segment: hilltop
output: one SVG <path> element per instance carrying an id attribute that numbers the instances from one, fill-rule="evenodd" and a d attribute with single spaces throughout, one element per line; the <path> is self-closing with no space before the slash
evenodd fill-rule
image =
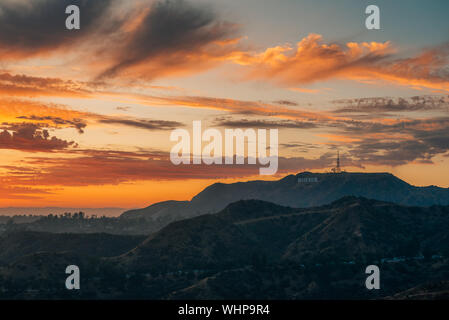
<path id="1" fill-rule="evenodd" d="M 302 208 L 325 205 L 346 196 L 355 196 L 404 205 L 415 206 L 449 205 L 449 188 L 440 188 L 435 186 L 421 187 L 413 186 L 389 173 L 316 173 L 304 172 L 296 175 L 289 175 L 277 181 L 252 181 L 227 184 L 221 183 L 215 183 L 207 187 L 189 201 L 167 201 L 154 204 L 146 208 L 127 211 L 122 214 L 120 218 L 127 219 L 143 218 L 152 222 L 155 229 L 161 228 L 173 221 L 215 212 L 222 210 L 231 203 L 241 200 L 267 200 L 278 205 Z"/>

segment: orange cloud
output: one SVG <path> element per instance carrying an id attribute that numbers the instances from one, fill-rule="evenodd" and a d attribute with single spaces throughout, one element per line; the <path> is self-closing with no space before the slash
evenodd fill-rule
<path id="1" fill-rule="evenodd" d="M 362 140 L 358 138 L 354 138 L 342 135 L 328 134 L 318 134 L 317 136 L 326 138 L 332 141 L 337 142 L 342 142 L 349 143 L 358 141 Z"/>
<path id="2" fill-rule="evenodd" d="M 52 193 L 49 189 L 41 188 L 35 188 L 16 186 L 8 185 L 11 183 L 10 179 L 0 177 L 0 199 L 21 200 L 25 199 L 30 200 L 35 200 L 43 198 Z"/>
<path id="3" fill-rule="evenodd" d="M 218 179 L 257 176 L 260 164 L 254 165 L 247 164 L 243 165 L 180 165 L 176 166 L 171 163 L 168 152 L 141 152 L 97 150 L 67 150 L 63 155 L 55 157 L 39 157 L 27 158 L 22 161 L 20 167 L 2 167 L 8 170 L 4 175 L 0 175 L 0 180 L 8 181 L 7 186 L 28 187 L 82 186 L 99 185 L 115 185 L 140 181 L 198 179 Z M 289 158 L 279 157 L 279 165 L 278 174 L 308 169 L 320 169 L 328 167 L 334 160 L 333 155 L 328 154 L 316 159 L 308 159 L 301 157 Z"/>
<path id="4" fill-rule="evenodd" d="M 449 63 L 449 46 L 446 45 L 426 51 L 416 57 L 404 59 L 391 59 L 395 51 L 389 42 L 365 42 L 359 43 L 349 42 L 344 45 L 323 43 L 321 35 L 311 34 L 298 42 L 295 48 L 287 46 L 280 46 L 269 48 L 260 53 L 235 52 L 230 60 L 249 69 L 248 78 L 253 79 L 264 79 L 277 82 L 278 84 L 288 86 L 305 84 L 332 79 L 346 79 L 362 81 L 374 81 L 381 80 L 414 88 L 427 88 L 431 89 L 449 91 L 449 74 L 440 71 Z"/>
<path id="5" fill-rule="evenodd" d="M 26 119 L 20 117 L 31 117 L 39 115 L 66 120 L 70 120 L 83 119 L 88 117 L 89 113 L 74 110 L 66 108 L 63 106 L 55 104 L 47 104 L 34 101 L 19 99 L 0 99 L 0 121 L 7 122 L 22 122 Z M 54 122 L 50 119 L 46 120 L 44 118 L 41 122 L 50 124 Z"/>
<path id="6" fill-rule="evenodd" d="M 361 66 L 383 59 L 386 55 L 390 54 L 392 50 L 389 42 L 382 43 L 370 42 L 356 43 L 352 42 L 343 47 L 338 44 L 326 44 L 322 43 L 322 36 L 317 34 L 310 34 L 305 38 L 298 42 L 295 49 L 288 46 L 268 48 L 264 52 L 255 54 L 245 53 L 235 57 L 234 62 L 251 67 L 250 78 L 264 78 L 268 79 L 273 78 L 281 83 L 291 85 L 309 83 L 319 80 L 324 80 L 338 76 L 355 70 Z"/>
<path id="7" fill-rule="evenodd" d="M 46 104 L 28 100 L 10 99 L 0 99 L 0 125 L 2 121 L 4 125 L 25 124 L 37 126 L 43 128 L 75 128 L 79 133 L 83 133 L 88 124 L 105 125 L 103 124 L 119 125 L 148 130 L 169 130 L 184 126 L 182 122 L 165 120 L 149 119 L 144 119 L 129 117 L 108 116 L 89 112 L 83 112 L 66 108 L 64 106 L 52 104 Z"/>
<path id="8" fill-rule="evenodd" d="M 128 98 L 142 104 L 152 106 L 180 106 L 192 108 L 202 108 L 220 110 L 238 114 L 253 115 L 268 116 L 302 121 L 313 120 L 330 120 L 337 119 L 330 114 L 323 112 L 316 112 L 298 109 L 284 107 L 284 103 L 274 104 L 257 101 L 249 101 L 226 98 L 219 98 L 199 96 L 174 96 L 170 97 L 143 95 L 124 95 Z M 112 96 L 123 95 L 109 92 L 108 95 Z"/>
<path id="9" fill-rule="evenodd" d="M 65 80 L 57 78 L 53 78 L 33 77 L 25 75 L 15 75 L 8 73 L 2 73 L 0 76 L 0 94 L 11 96 L 34 97 L 46 96 L 69 97 L 88 98 L 91 92 L 88 90 L 86 84 L 70 80 Z"/>

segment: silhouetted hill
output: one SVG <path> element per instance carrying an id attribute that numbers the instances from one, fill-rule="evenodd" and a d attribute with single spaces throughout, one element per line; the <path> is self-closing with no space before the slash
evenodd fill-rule
<path id="1" fill-rule="evenodd" d="M 174 212 L 179 212 L 181 215 L 185 209 L 187 209 L 189 202 L 187 201 L 178 201 L 170 200 L 167 201 L 156 203 L 146 208 L 142 209 L 136 209 L 127 211 L 121 215 L 122 217 L 131 219 L 144 217 L 145 218 L 155 220 L 169 216 Z"/>
<path id="2" fill-rule="evenodd" d="M 209 213 L 214 213 L 222 210 L 229 204 L 241 200 L 255 199 L 260 200 L 267 200 L 276 204 L 291 207 L 310 207 L 328 204 L 345 196 L 357 196 L 382 201 L 392 202 L 398 204 L 414 206 L 449 205 L 449 189 L 432 186 L 426 187 L 416 187 L 409 184 L 388 173 L 343 173 L 339 174 L 327 173 L 316 173 L 305 172 L 295 175 L 289 175 L 277 181 L 251 181 L 228 184 L 216 183 L 208 187 L 188 201 L 168 201 L 155 204 L 147 208 L 124 212 L 121 217 L 126 219 L 143 217 L 152 221 L 156 229 L 164 226 L 173 221 Z"/>
<path id="3" fill-rule="evenodd" d="M 11 263 L 20 257 L 39 252 L 72 252 L 81 254 L 85 256 L 106 257 L 119 255 L 132 249 L 146 238 L 143 236 L 128 236 L 105 234 L 60 234 L 26 231 L 17 231 L 0 235 L 0 264 Z"/>
<path id="4" fill-rule="evenodd" d="M 346 197 L 333 203 L 324 210 L 329 212 L 328 217 L 315 227 L 291 243 L 285 252 L 284 258 L 290 260 L 303 263 L 314 261 L 319 257 L 319 262 L 340 261 L 360 261 L 367 262 L 389 257 L 408 256 L 414 256 L 423 251 L 425 246 L 438 248 L 447 252 L 448 245 L 434 238 L 446 235 L 445 228 L 449 227 L 449 212 L 447 207 L 436 207 L 430 208 L 400 206 L 392 204 L 363 198 Z"/>
<path id="5" fill-rule="evenodd" d="M 133 250 L 121 257 L 120 261 L 129 266 L 132 270 L 163 271 L 170 271 L 217 268 L 226 268 L 232 266 L 236 260 L 248 263 L 250 258 L 247 254 L 257 245 L 242 230 L 233 224 L 215 215 L 204 215 L 193 218 L 172 223 L 147 239 Z"/>
<path id="6" fill-rule="evenodd" d="M 295 209 L 257 200 L 240 201 L 232 204 L 216 215 L 206 215 L 172 223 L 148 238 L 135 249 L 120 258 L 122 262 L 137 269 L 163 268 L 167 270 L 202 269 L 241 267 L 260 259 L 275 262 L 284 261 L 300 264 L 361 262 L 366 263 L 389 258 L 404 256 L 412 257 L 429 252 L 441 254 L 449 253 L 449 243 L 441 240 L 447 239 L 447 231 L 449 227 L 449 207 L 436 206 L 430 207 L 410 207 L 357 197 L 345 197 L 328 205 L 311 208 Z"/>
<path id="7" fill-rule="evenodd" d="M 449 244 L 447 232 L 449 225 L 449 206 L 433 206 L 427 207 L 405 206 L 353 196 L 347 196 L 326 205 L 308 208 L 287 207 L 260 200 L 242 200 L 229 205 L 217 214 L 208 214 L 172 223 L 141 241 L 137 245 L 124 241 L 131 249 L 113 256 L 119 246 L 116 238 L 110 238 L 103 247 L 98 240 L 84 241 L 84 237 L 98 235 L 46 235 L 32 234 L 18 235 L 7 233 L 12 238 L 4 242 L 5 258 L 13 261 L 0 267 L 0 298 L 71 298 L 216 299 L 366 299 L 390 297 L 409 289 L 428 283 L 435 283 L 449 278 Z M 65 279 L 64 268 L 71 263 L 80 266 L 83 276 L 83 289 L 78 294 L 65 290 L 61 281 Z M 381 290 L 367 291 L 364 284 L 366 277 L 364 270 L 368 264 L 377 264 L 381 269 Z M 89 246 L 101 246 L 96 249 Z"/>
<path id="8" fill-rule="evenodd" d="M 449 281 L 439 281 L 439 282 L 422 285 L 412 288 L 396 294 L 392 297 L 388 297 L 387 299 L 398 300 L 449 300 Z"/>

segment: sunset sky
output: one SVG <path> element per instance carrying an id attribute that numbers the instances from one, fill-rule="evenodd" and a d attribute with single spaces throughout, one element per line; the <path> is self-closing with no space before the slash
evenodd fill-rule
<path id="1" fill-rule="evenodd" d="M 389 172 L 414 185 L 449 187 L 449 1 L 386 1 L 216 0 L 212 1 L 92 0 L 1 0 L 0 9 L 0 207 L 20 206 L 39 207 L 142 207 L 161 200 L 187 200 L 211 183 L 280 178 L 290 173 L 305 171 L 326 172 L 334 165 L 338 149 L 346 171 Z M 169 151 L 175 143 L 168 140 L 173 129 L 182 128 L 191 131 L 193 120 L 201 120 L 204 128 L 256 128 L 279 129 L 279 169 L 276 176 L 258 176 L 259 165 L 176 165 L 169 161 Z M 381 30 L 366 30 L 364 9 L 370 4 L 378 5 L 381 12 Z M 66 30 L 65 7 L 76 3 L 81 9 L 81 30 Z"/>

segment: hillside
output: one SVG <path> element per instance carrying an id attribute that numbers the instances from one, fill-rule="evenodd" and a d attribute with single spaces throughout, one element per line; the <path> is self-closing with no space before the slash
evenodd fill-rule
<path id="1" fill-rule="evenodd" d="M 161 228 L 171 222 L 208 213 L 214 213 L 222 210 L 229 204 L 241 200 L 268 200 L 278 205 L 302 208 L 318 206 L 328 204 L 345 196 L 354 196 L 412 206 L 449 205 L 449 189 L 432 186 L 426 187 L 416 187 L 409 184 L 388 173 L 344 173 L 338 174 L 305 172 L 295 175 L 289 175 L 277 181 L 253 181 L 228 184 L 216 183 L 208 187 L 188 201 L 168 201 L 154 204 L 146 208 L 124 212 L 121 217 L 125 219 L 134 219 L 142 217 L 152 222 L 155 229 Z"/>
<path id="2" fill-rule="evenodd" d="M 232 204 L 216 215 L 206 215 L 173 223 L 148 238 L 135 249 L 120 257 L 121 262 L 136 269 L 155 268 L 162 267 L 167 270 L 200 269 L 223 268 L 223 266 L 241 267 L 251 263 L 257 257 L 276 263 L 281 261 L 305 264 L 326 263 L 342 263 L 352 261 L 367 263 L 382 259 L 404 256 L 412 257 L 429 252 L 441 254 L 449 254 L 449 243 L 440 239 L 446 239 L 449 226 L 449 207 L 436 206 L 432 207 L 409 207 L 357 197 L 345 197 L 328 205 L 311 208 L 295 209 L 257 200 L 240 201 Z"/>
<path id="3" fill-rule="evenodd" d="M 4 264 L 14 262 L 17 258 L 39 252 L 70 252 L 82 254 L 84 256 L 92 256 L 96 257 L 109 256 L 115 256 L 132 249 L 140 243 L 145 237 L 139 236 L 126 236 L 106 234 L 70 234 L 66 233 L 60 234 L 26 231 L 17 231 L 0 235 L 0 264 Z"/>
<path id="4" fill-rule="evenodd" d="M 439 281 L 439 282 L 422 285 L 406 290 L 402 292 L 398 293 L 391 297 L 387 297 L 387 299 L 398 300 L 445 300 L 449 299 L 449 281 Z"/>
<path id="5" fill-rule="evenodd" d="M 171 223 L 157 232 L 145 237 L 130 239 L 107 235 L 84 234 L 78 235 L 23 233 L 6 233 L 1 242 L 4 260 L 10 260 L 0 267 L 0 298 L 26 298 L 39 299 L 48 297 L 74 299 L 82 298 L 145 299 L 368 299 L 392 297 L 402 299 L 404 295 L 394 296 L 412 288 L 423 289 L 427 284 L 447 280 L 449 276 L 449 243 L 447 236 L 449 225 L 449 206 L 418 207 L 401 205 L 358 197 L 348 196 L 326 205 L 308 208 L 287 207 L 260 200 L 243 200 L 230 204 L 222 211 Z M 83 271 L 83 290 L 79 294 L 61 289 L 61 279 L 65 279 L 64 264 L 77 264 Z M 374 292 L 366 290 L 364 269 L 369 264 L 380 265 L 382 289 Z"/>
<path id="6" fill-rule="evenodd" d="M 213 215 L 206 215 L 186 220 L 175 222 L 148 238 L 133 250 L 119 258 L 120 262 L 126 264 L 129 269 L 140 271 L 170 271 L 217 268 L 225 268 L 233 266 L 236 262 L 245 264 L 250 262 L 250 252 L 256 247 L 256 243 L 238 227 L 233 224 Z"/>

